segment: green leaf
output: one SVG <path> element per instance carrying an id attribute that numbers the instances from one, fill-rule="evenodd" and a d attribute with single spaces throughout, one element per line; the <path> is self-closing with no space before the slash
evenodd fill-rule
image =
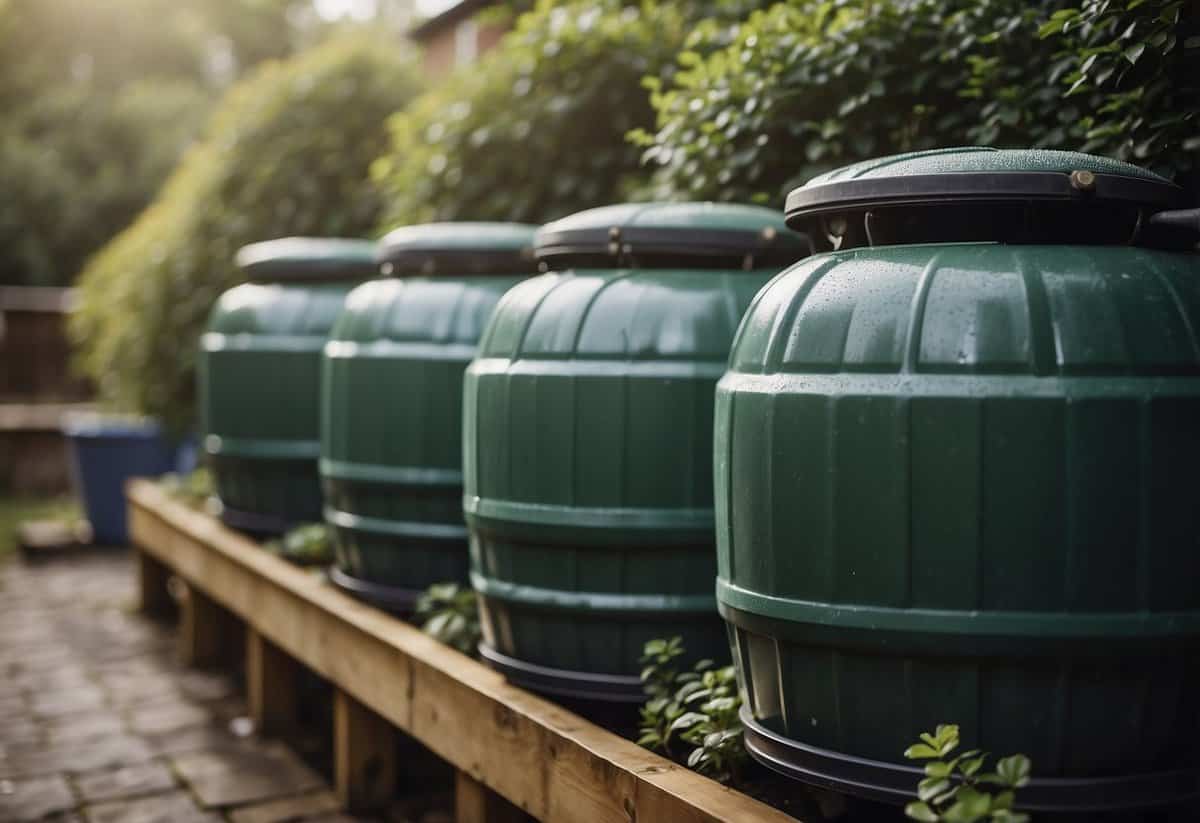
<path id="1" fill-rule="evenodd" d="M 968 777 L 974 776 L 982 767 L 987 759 L 986 755 L 976 757 L 963 760 L 960 764 L 960 770 L 962 774 Z"/>
<path id="2" fill-rule="evenodd" d="M 1031 761 L 1025 755 L 1017 754 L 998 760 L 996 767 L 996 773 L 1003 784 L 1015 788 L 1021 788 L 1029 783 L 1031 772 Z"/>
<path id="3" fill-rule="evenodd" d="M 955 798 L 954 804 L 943 813 L 942 818 L 949 823 L 974 823 L 989 815 L 991 807 L 991 799 L 990 795 L 977 791 L 965 785 L 959 791 Z"/>
<path id="4" fill-rule="evenodd" d="M 700 723 L 708 721 L 708 716 L 698 712 L 685 712 L 671 723 L 669 727 L 669 732 L 681 731 Z"/>
<path id="5" fill-rule="evenodd" d="M 931 778 L 922 779 L 918 785 L 918 798 L 922 801 L 929 801 L 942 794 L 951 787 L 951 783 L 947 778 Z"/>
<path id="6" fill-rule="evenodd" d="M 924 772 L 927 776 L 935 778 L 942 778 L 950 776 L 953 772 L 955 767 L 955 762 L 949 762 L 938 761 L 925 764 Z"/>
<path id="7" fill-rule="evenodd" d="M 1131 64 L 1136 64 L 1146 49 L 1146 43 L 1139 43 L 1125 49 L 1122 53 L 1126 60 Z"/>
<path id="8" fill-rule="evenodd" d="M 916 744 L 905 750 L 904 757 L 908 759 L 922 759 L 935 758 L 939 756 L 938 751 L 929 745 L 923 744 Z"/>
<path id="9" fill-rule="evenodd" d="M 925 802 L 912 802 L 905 805 L 905 814 L 909 819 L 926 823 L 937 823 L 939 816 Z"/>

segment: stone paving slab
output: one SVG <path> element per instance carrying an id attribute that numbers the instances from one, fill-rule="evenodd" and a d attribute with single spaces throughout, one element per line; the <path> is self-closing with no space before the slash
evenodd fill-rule
<path id="1" fill-rule="evenodd" d="M 204 706 L 180 699 L 158 702 L 128 711 L 129 725 L 133 732 L 144 735 L 177 731 L 188 727 L 209 725 L 213 720 L 213 713 Z"/>
<path id="2" fill-rule="evenodd" d="M 0 781 L 0 820 L 10 821 L 25 820 L 38 820 L 56 812 L 66 812 L 74 809 L 77 804 L 68 782 L 61 776 L 46 777 L 6 781 Z"/>
<path id="3" fill-rule="evenodd" d="M 307 819 L 316 815 L 339 812 L 339 806 L 336 797 L 327 791 L 313 793 L 264 802 L 234 810 L 229 816 L 231 823 L 286 823 L 290 821 Z"/>
<path id="4" fill-rule="evenodd" d="M 143 619 L 133 611 L 135 571 L 129 554 L 106 552 L 95 556 L 84 553 L 28 566 L 14 559 L 0 562 L 0 821 L 7 823 L 279 823 L 286 821 L 361 823 L 370 819 L 343 815 L 324 780 L 282 744 L 245 736 L 246 704 L 232 676 L 185 669 L 175 658 L 173 628 Z"/>
<path id="5" fill-rule="evenodd" d="M 289 750 L 281 746 L 272 746 L 257 750 L 237 750 L 222 752 L 201 752 L 177 756 L 173 760 L 175 770 L 205 807 L 226 807 L 292 795 L 323 787 L 323 782 L 319 775 L 306 766 Z"/>
<path id="6" fill-rule="evenodd" d="M 216 823 L 222 819 L 217 813 L 204 811 L 198 807 L 187 792 L 177 791 L 171 793 L 130 800 L 123 800 L 89 806 L 84 812 L 88 823 Z"/>
<path id="7" fill-rule="evenodd" d="M 177 788 L 177 781 L 165 762 L 152 761 L 143 764 L 110 770 L 85 773 L 76 777 L 75 784 L 83 802 L 88 803 L 134 798 L 141 796 L 161 793 Z"/>

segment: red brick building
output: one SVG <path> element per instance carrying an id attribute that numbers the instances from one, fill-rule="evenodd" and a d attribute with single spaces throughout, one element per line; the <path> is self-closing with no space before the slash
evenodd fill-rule
<path id="1" fill-rule="evenodd" d="M 422 46 L 424 68 L 429 77 L 443 76 L 457 68 L 474 62 L 478 56 L 495 46 L 509 26 L 480 20 L 480 12 L 495 5 L 495 0 L 462 0 L 419 24 L 410 30 L 410 37 Z"/>

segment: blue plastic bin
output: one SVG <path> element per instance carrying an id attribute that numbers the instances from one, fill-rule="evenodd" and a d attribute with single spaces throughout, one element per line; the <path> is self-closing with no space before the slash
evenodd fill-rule
<path id="1" fill-rule="evenodd" d="M 168 438 L 157 423 L 88 415 L 70 419 L 64 425 L 64 433 L 71 446 L 74 486 L 91 524 L 94 543 L 102 545 L 123 545 L 129 542 L 123 485 L 132 477 L 156 477 L 174 471 L 190 471 L 189 460 L 194 463 L 194 447 L 186 442 L 182 445 Z"/>

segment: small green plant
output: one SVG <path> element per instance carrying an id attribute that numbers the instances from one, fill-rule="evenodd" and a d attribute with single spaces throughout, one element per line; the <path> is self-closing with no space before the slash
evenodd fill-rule
<path id="1" fill-rule="evenodd" d="M 678 660 L 685 651 L 680 637 L 648 641 L 641 660 L 645 667 L 640 676 L 649 699 L 641 709 L 638 744 L 685 763 L 688 767 L 724 783 L 736 784 L 747 758 L 743 740 L 743 728 L 738 714 L 741 704 L 737 689 L 735 672 L 733 666 L 717 667 L 712 660 L 701 660 L 689 670 L 681 670 Z"/>
<path id="2" fill-rule="evenodd" d="M 430 586 L 417 602 L 414 619 L 425 633 L 465 654 L 474 656 L 481 636 L 477 601 L 473 590 L 455 583 L 443 583 Z"/>
<path id="3" fill-rule="evenodd" d="M 920 734 L 921 741 L 908 748 L 903 754 L 907 759 L 926 761 L 924 767 L 925 776 L 918 784 L 918 801 L 906 804 L 905 811 L 907 818 L 918 821 L 954 823 L 974 823 L 978 821 L 996 821 L 1000 823 L 1027 823 L 1029 816 L 1013 810 L 1015 791 L 1030 782 L 1031 762 L 1025 755 L 1017 754 L 1000 759 L 993 772 L 984 771 L 989 755 L 976 749 L 950 757 L 960 744 L 958 725 L 942 724 L 932 733 Z M 988 787 L 997 787 L 999 791 L 993 794 Z"/>
<path id="4" fill-rule="evenodd" d="M 313 523 L 295 527 L 277 540 L 269 541 L 264 547 L 291 562 L 301 565 L 325 565 L 333 561 L 333 545 L 330 530 L 325 524 Z"/>
<path id="5" fill-rule="evenodd" d="M 187 474 L 170 473 L 161 478 L 160 483 L 168 495 L 191 506 L 197 507 L 204 506 L 215 493 L 215 489 L 211 473 L 207 467 L 200 467 Z"/>

